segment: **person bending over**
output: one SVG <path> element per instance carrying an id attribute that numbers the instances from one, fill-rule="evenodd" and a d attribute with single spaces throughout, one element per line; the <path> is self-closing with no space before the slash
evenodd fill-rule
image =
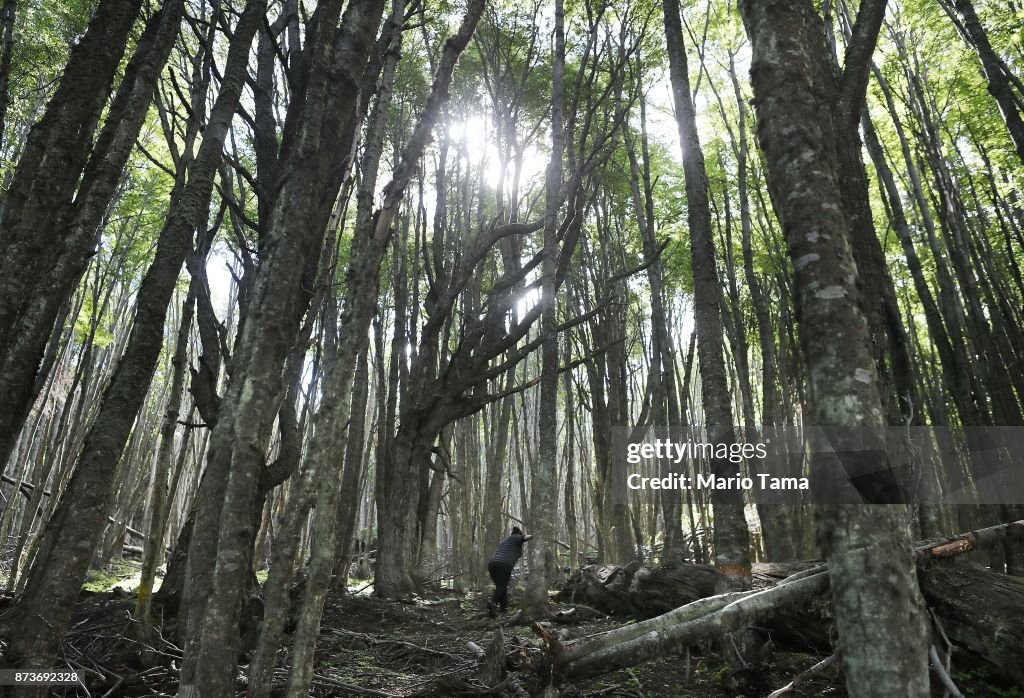
<path id="1" fill-rule="evenodd" d="M 488 613 L 491 618 L 495 618 L 499 608 L 503 612 L 507 609 L 508 601 L 508 587 L 513 569 L 523 552 L 523 544 L 531 539 L 533 535 L 525 535 L 519 527 L 513 527 L 511 534 L 502 541 L 488 562 L 488 572 L 495 586 L 492 597 L 488 602 Z"/>

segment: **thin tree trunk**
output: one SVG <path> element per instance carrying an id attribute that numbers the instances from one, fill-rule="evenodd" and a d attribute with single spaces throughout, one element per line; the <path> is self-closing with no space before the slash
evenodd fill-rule
<path id="1" fill-rule="evenodd" d="M 678 0 L 664 0 L 663 4 L 672 88 L 683 158 L 694 284 L 694 312 L 702 395 L 708 442 L 733 444 L 735 437 L 730 396 L 727 384 L 723 354 L 720 288 L 716 266 L 703 155 L 697 133 L 696 114 L 691 95 L 687 61 L 684 45 Z M 711 493 L 714 512 L 714 556 L 716 567 L 724 574 L 747 584 L 750 576 L 750 536 L 745 517 L 742 497 L 739 490 L 716 490 Z M 714 459 L 711 469 L 716 476 L 729 477 L 731 467 L 727 459 Z"/>
<path id="2" fill-rule="evenodd" d="M 532 472 L 530 495 L 530 510 L 537 517 L 532 524 L 534 539 L 528 546 L 530 574 L 523 605 L 525 617 L 540 617 L 548 613 L 548 592 L 552 581 L 555 535 L 555 517 L 557 510 L 557 447 L 556 434 L 559 355 L 557 325 L 556 272 L 557 246 L 557 217 L 561 202 L 563 148 L 563 98 L 565 59 L 564 0 L 555 0 L 554 32 L 555 36 L 552 75 L 551 122 L 552 152 L 545 179 L 545 207 L 540 302 L 543 306 L 541 322 L 542 348 L 538 419 L 539 443 L 539 460 Z"/>
<path id="3" fill-rule="evenodd" d="M 14 42 L 14 30 L 17 8 L 17 0 L 5 0 L 3 7 L 0 11 L 0 149 L 3 149 L 7 109 L 10 103 L 9 90 L 9 81 Z"/>
<path id="4" fill-rule="evenodd" d="M 573 392 L 574 388 L 571 371 L 565 371 L 564 378 L 566 434 L 566 465 L 564 495 L 565 522 L 568 541 L 568 563 L 567 567 L 571 570 L 579 566 L 580 562 L 578 519 L 576 500 L 576 456 L 577 452 L 576 433 L 576 417 L 575 404 Z"/>
<path id="5" fill-rule="evenodd" d="M 977 52 L 981 62 L 988 85 L 988 91 L 996 101 L 1018 156 L 1024 164 L 1024 115 L 1022 115 L 1022 100 L 1024 100 L 1024 86 L 1010 71 L 1010 67 L 1003 61 L 992 47 L 987 34 L 970 0 L 954 0 L 953 4 L 959 17 L 952 11 L 947 0 L 940 3 Z"/>
<path id="6" fill-rule="evenodd" d="M 144 546 L 143 563 L 136 595 L 135 618 L 146 627 L 151 623 L 150 613 L 153 587 L 157 565 L 161 556 L 167 516 L 166 511 L 169 492 L 167 483 L 174 447 L 174 438 L 178 425 L 185 370 L 188 359 L 188 340 L 191 334 L 194 309 L 194 291 L 191 287 L 182 308 L 172 362 L 173 372 L 168 402 L 160 430 L 159 445 L 153 476 L 150 521 Z"/>
<path id="7" fill-rule="evenodd" d="M 641 198 L 641 168 L 636 155 L 634 143 L 627 133 L 625 140 L 630 161 L 632 194 L 643 245 L 644 256 L 649 259 L 657 257 L 646 270 L 651 291 L 652 357 L 651 368 L 656 374 L 653 415 L 654 426 L 676 429 L 682 426 L 675 377 L 675 354 L 673 348 L 671 327 L 665 307 L 664 272 L 654 233 L 654 195 L 652 186 L 645 103 L 641 100 L 641 144 L 644 157 L 642 171 L 643 194 Z M 662 553 L 662 560 L 678 559 L 683 553 L 681 541 L 680 498 L 677 491 L 665 489 L 660 493 L 665 531 Z M 671 464 L 666 460 L 661 465 L 666 475 L 671 472 Z"/>
<path id="8" fill-rule="evenodd" d="M 377 91 L 376 101 L 368 125 L 363 157 L 360 163 L 360 184 L 357 194 L 356 231 L 364 231 L 371 222 L 373 211 L 373 202 L 384 141 L 386 118 L 391 104 L 397 67 L 401 54 L 405 1 L 392 0 L 390 25 L 386 32 L 390 41 Z M 339 560 L 342 582 L 346 578 L 350 547 L 357 513 L 360 491 L 358 485 L 362 480 L 365 416 L 368 387 L 368 348 L 363 348 L 357 360 L 353 401 L 342 478 L 342 499 L 339 505 Z M 395 265 L 395 276 L 401 274 L 404 283 L 404 257 L 401 263 Z M 386 408 L 387 397 L 384 390 L 377 397 L 380 406 Z M 404 313 L 404 305 L 396 295 L 396 315 Z M 385 433 L 390 427 L 386 419 L 379 419 L 381 433 Z M 382 338 L 377 337 L 378 349 L 383 347 Z M 392 367 L 397 369 L 399 361 L 393 359 Z M 382 328 L 375 326 L 375 337 Z M 383 361 L 382 351 L 379 360 Z"/>

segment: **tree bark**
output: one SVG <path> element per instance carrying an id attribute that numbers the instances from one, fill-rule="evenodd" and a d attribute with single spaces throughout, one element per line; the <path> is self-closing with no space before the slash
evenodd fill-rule
<path id="1" fill-rule="evenodd" d="M 228 129 L 243 88 L 248 48 L 264 7 L 255 0 L 249 4 L 236 29 L 218 98 L 212 109 L 199 153 L 190 171 L 190 179 L 172 203 L 153 260 L 144 277 L 137 296 L 135 317 L 127 345 L 100 403 L 98 414 L 86 437 L 73 474 L 48 525 L 14 615 L 20 631 L 7 655 L 28 665 L 45 666 L 62 635 L 102 531 L 110 501 L 113 476 L 152 379 L 161 350 L 167 309 L 186 255 L 191 251 L 193 232 L 205 226 L 214 177 Z"/>
<path id="2" fill-rule="evenodd" d="M 548 591 L 554 566 L 555 516 L 557 509 L 557 443 L 556 438 L 559 356 L 557 322 L 558 303 L 556 298 L 557 218 L 561 202 L 563 147 L 563 101 L 565 58 L 564 6 L 562 0 L 555 0 L 554 49 L 552 78 L 551 127 L 552 149 L 545 180 L 545 211 L 543 235 L 543 254 L 540 302 L 543 306 L 541 322 L 542 346 L 538 420 L 539 442 L 539 459 L 531 480 L 530 509 L 537 518 L 532 524 L 534 539 L 528 547 L 530 574 L 522 609 L 527 617 L 539 617 L 548 613 Z"/>
<path id="3" fill-rule="evenodd" d="M 840 100 L 837 84 L 823 84 L 818 64 L 828 56 L 822 22 L 809 2 L 745 2 L 739 5 L 753 48 L 751 75 L 758 118 L 758 135 L 766 160 L 769 189 L 783 227 L 793 268 L 800 332 L 808 368 L 807 424 L 826 426 L 882 428 L 885 422 L 868 325 L 858 301 L 857 273 L 850 246 L 851 230 L 843 206 L 838 129 L 851 127 L 849 123 L 834 123 L 831 102 Z M 852 458 L 845 462 L 852 483 L 869 503 L 823 506 L 822 524 L 830 568 L 833 603 L 848 689 L 853 696 L 928 695 L 928 665 L 923 616 L 911 558 L 906 507 L 871 503 L 900 500 L 884 470 L 869 476 L 859 469 L 869 465 Z M 885 2 L 863 2 L 851 46 L 841 84 L 844 103 L 859 114 L 870 55 L 878 31 L 869 20 Z"/>
<path id="4" fill-rule="evenodd" d="M 77 284 L 96 245 L 96 231 L 110 203 L 149 108 L 156 82 L 169 54 L 180 23 L 183 1 L 174 0 L 151 18 L 129 62 L 94 147 L 91 138 L 106 100 L 140 2 L 102 2 L 85 37 L 76 46 L 45 115 L 33 128 L 4 205 L 0 227 L 0 392 L 8 397 L 0 405 L 0 463 L 5 462 L 34 399 L 40 364 L 60 310 Z M 55 231 L 48 242 L 38 231 Z"/>
<path id="5" fill-rule="evenodd" d="M 17 10 L 17 0 L 6 0 L 0 12 L 0 150 L 4 144 L 4 135 L 6 127 L 6 115 L 10 100 L 8 92 L 14 41 L 14 28 Z"/>
<path id="6" fill-rule="evenodd" d="M 688 221 L 691 240 L 691 263 L 694 282 L 694 316 L 703 403 L 708 442 L 733 444 L 735 438 L 730 394 L 727 384 L 722 344 L 721 295 L 712 235 L 705 166 L 697 130 L 696 113 L 692 98 L 678 0 L 664 0 L 663 5 L 671 82 L 681 145 L 686 186 Z M 711 493 L 715 519 L 713 531 L 715 564 L 721 572 L 743 584 L 750 583 L 750 536 L 745 517 L 742 496 L 738 490 L 716 490 Z M 715 475 L 728 477 L 733 466 L 725 459 L 715 459 L 710 467 Z"/>
<path id="7" fill-rule="evenodd" d="M 191 539 L 185 600 L 187 611 L 187 639 L 179 697 L 226 695 L 234 690 L 241 597 L 251 573 L 251 559 L 258 518 L 257 496 L 260 476 L 277 406 L 284 388 L 282 369 L 311 298 L 307 268 L 315 269 L 329 217 L 350 162 L 360 111 L 363 77 L 383 10 L 383 0 L 366 0 L 349 4 L 342 19 L 340 2 L 336 0 L 319 4 L 310 22 L 303 58 L 302 89 L 293 94 L 282 142 L 277 194 L 270 211 L 263 258 L 257 274 L 235 354 L 230 381 L 221 405 L 218 422 L 212 433 L 205 483 L 198 493 L 195 530 L 218 532 Z"/>

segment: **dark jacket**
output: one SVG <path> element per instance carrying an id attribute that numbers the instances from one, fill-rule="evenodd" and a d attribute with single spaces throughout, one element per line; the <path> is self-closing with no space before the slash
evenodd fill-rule
<path id="1" fill-rule="evenodd" d="M 503 540 L 489 560 L 487 564 L 496 563 L 505 564 L 513 568 L 521 556 L 525 539 L 524 534 L 512 534 Z"/>

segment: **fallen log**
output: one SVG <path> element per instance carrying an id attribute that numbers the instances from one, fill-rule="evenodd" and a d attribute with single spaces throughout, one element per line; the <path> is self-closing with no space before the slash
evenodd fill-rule
<path id="1" fill-rule="evenodd" d="M 709 565 L 676 564 L 650 568 L 634 563 L 625 567 L 609 564 L 584 566 L 575 571 L 557 598 L 563 602 L 584 604 L 610 615 L 648 618 L 660 615 L 692 601 L 720 593 L 727 588 L 727 578 Z"/>
<path id="2" fill-rule="evenodd" d="M 1024 646 L 1024 578 L 1010 576 L 975 567 L 953 563 L 937 562 L 918 570 L 918 580 L 926 603 L 938 618 L 943 629 L 955 646 L 953 661 L 957 661 L 959 655 L 968 653 L 984 660 L 990 665 L 993 674 L 1024 688 L 1024 664 L 1021 660 Z"/>
<path id="3" fill-rule="evenodd" d="M 678 651 L 707 639 L 718 638 L 758 623 L 788 606 L 796 604 L 824 591 L 828 585 L 828 577 L 824 571 L 799 572 L 773 588 L 741 592 L 729 592 L 698 600 L 663 615 L 602 633 L 563 643 L 538 625 L 533 628 L 543 639 L 561 676 L 574 677 L 601 673 L 631 666 Z"/>
<path id="4" fill-rule="evenodd" d="M 574 572 L 558 595 L 559 602 L 577 605 L 581 604 L 610 615 L 631 617 L 640 620 L 657 616 L 696 600 L 729 590 L 729 580 L 712 566 L 678 563 L 652 567 L 633 563 L 624 567 L 612 564 L 596 564 L 583 566 Z M 919 565 L 933 559 L 945 559 L 992 546 L 1016 535 L 1024 535 L 1024 520 L 969 532 L 946 539 L 922 543 L 915 547 L 915 557 Z M 821 561 L 795 561 L 791 562 L 755 563 L 752 568 L 754 586 L 769 586 L 797 572 L 825 564 Z"/>
<path id="5" fill-rule="evenodd" d="M 642 566 L 635 563 L 625 567 L 611 564 L 587 565 L 576 570 L 556 598 L 563 603 L 585 605 L 609 615 L 645 619 L 657 616 L 696 600 L 716 595 L 734 588 L 731 579 L 720 573 L 711 565 L 675 563 L 654 567 Z M 822 563 L 798 561 L 791 563 L 762 563 L 751 566 L 756 586 L 769 586 L 795 573 Z"/>
<path id="6" fill-rule="evenodd" d="M 1013 522 L 997 525 L 957 535 L 953 537 L 942 541 L 919 545 L 915 549 L 915 555 L 919 563 L 924 559 L 956 557 L 965 553 L 994 546 L 995 544 L 1014 539 L 1019 540 L 1024 539 L 1024 519 Z"/>
<path id="7" fill-rule="evenodd" d="M 560 602 L 574 604 L 579 603 L 584 604 L 611 615 L 635 616 L 637 608 L 630 598 L 629 590 L 632 579 L 638 566 L 633 565 L 625 567 L 612 564 L 582 566 L 572 573 L 565 586 L 555 598 Z"/>
<path id="8" fill-rule="evenodd" d="M 827 567 L 820 563 L 801 563 L 805 568 L 767 589 L 716 594 L 693 600 L 667 613 L 613 630 L 564 642 L 546 629 L 535 625 L 534 630 L 543 640 L 557 678 L 592 675 L 631 666 L 756 625 L 770 628 L 796 609 L 802 631 L 822 639 L 831 637 L 827 619 L 818 622 L 818 628 L 803 615 L 828 587 Z M 1024 646 L 1024 580 L 960 564 L 947 558 L 992 544 L 1024 529 L 1023 520 L 920 545 L 915 550 L 922 593 L 955 646 L 990 665 L 994 675 L 1024 686 L 1024 670 L 1018 664 L 1019 647 Z M 623 572 L 608 569 L 592 573 L 583 589 L 591 605 L 601 608 L 602 599 L 613 599 L 622 607 L 643 608 L 640 598 L 631 598 L 631 589 L 640 569 L 618 568 Z M 697 571 L 690 579 L 704 579 L 705 569 Z M 694 593 L 691 587 L 682 593 Z"/>

